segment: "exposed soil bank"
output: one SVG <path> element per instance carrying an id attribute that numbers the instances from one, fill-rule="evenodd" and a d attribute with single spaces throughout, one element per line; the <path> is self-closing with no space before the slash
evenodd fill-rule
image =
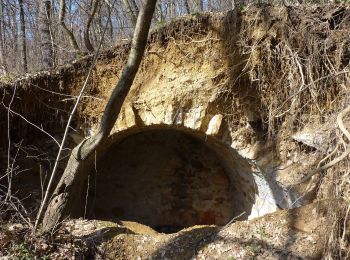
<path id="1" fill-rule="evenodd" d="M 341 142 L 333 156 L 340 155 L 349 141 L 337 131 L 336 116 L 349 102 L 349 79 L 348 75 L 350 14 L 348 6 L 273 7 L 264 5 L 250 7 L 237 17 L 233 12 L 200 15 L 175 21 L 151 35 L 141 68 L 108 141 L 96 155 L 96 174 L 93 161 L 88 184 L 82 186 L 81 199 L 76 206 L 81 209 L 79 217 L 84 215 L 86 197 L 88 201 L 86 213 L 90 218 L 114 220 L 134 220 L 160 230 L 167 227 L 169 232 L 196 224 L 210 224 L 223 225 L 237 215 L 243 219 L 260 217 L 283 208 L 294 208 L 318 199 L 337 198 L 323 208 L 330 224 L 323 221 L 323 216 L 312 213 L 313 220 L 302 217 L 295 232 L 302 235 L 296 240 L 289 220 L 273 216 L 298 212 L 293 210 L 266 216 L 260 229 L 261 219 L 233 224 L 232 227 L 243 227 L 239 236 L 232 238 L 234 231 L 225 232 L 225 240 L 230 246 L 219 252 L 214 249 L 221 236 L 214 235 L 211 246 L 202 251 L 197 239 L 192 245 L 195 250 L 183 256 L 211 256 L 218 254 L 228 258 L 237 247 L 237 253 L 251 249 L 258 254 L 266 248 L 276 248 L 270 256 L 282 257 L 286 246 L 295 257 L 313 257 L 312 246 L 322 244 L 313 231 L 305 232 L 300 223 L 323 223 L 328 229 L 327 248 L 340 252 L 335 245 L 348 242 L 345 216 L 340 214 L 339 198 L 349 199 L 350 191 L 349 165 L 347 159 L 324 173 L 324 178 L 316 176 L 303 185 L 290 186 L 301 179 Z M 87 57 L 55 71 L 40 73 L 0 88 L 4 93 L 4 104 L 21 115 L 10 114 L 11 143 L 16 145 L 11 148 L 12 159 L 18 152 L 16 164 L 21 168 L 29 170 L 15 176 L 14 181 L 18 181 L 14 189 L 23 188 L 24 180 L 33 179 L 37 188 L 36 199 L 40 199 L 40 176 L 49 175 L 51 164 L 58 146 L 52 138 L 32 126 L 28 120 L 48 132 L 59 141 L 75 96 L 79 91 L 92 57 Z M 76 116 L 67 147 L 71 148 L 80 141 L 96 131 L 101 114 L 125 60 L 128 48 L 127 44 L 103 53 L 89 82 L 89 88 Z M 124 235 L 115 237 L 118 251 L 124 256 L 174 256 L 181 253 L 181 248 L 155 252 L 137 248 L 143 238 L 153 244 L 154 238 Z M 0 124 L 2 162 L 0 168 L 7 167 L 7 124 Z M 194 231 L 193 236 L 207 242 L 208 231 L 218 231 L 217 227 L 206 227 L 203 233 Z M 185 231 L 165 237 L 170 244 L 175 244 Z M 1 119 L 6 121 L 7 111 L 1 106 Z M 347 117 L 344 122 L 348 130 L 350 125 Z M 65 166 L 64 158 L 60 166 L 61 173 Z M 271 239 L 282 234 L 283 240 Z M 34 195 L 29 187 L 27 194 Z M 250 257 L 249 252 L 241 257 Z M 301 246 L 304 241 L 308 247 Z"/>

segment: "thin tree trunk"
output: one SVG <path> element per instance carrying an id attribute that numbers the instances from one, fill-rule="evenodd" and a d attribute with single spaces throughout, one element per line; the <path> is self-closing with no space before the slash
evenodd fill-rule
<path id="1" fill-rule="evenodd" d="M 108 7 L 110 11 L 111 15 L 109 16 L 110 30 L 110 39 L 112 45 L 114 42 L 114 29 L 112 17 L 113 9 L 112 3 L 108 0 L 104 0 Z"/>
<path id="2" fill-rule="evenodd" d="M 203 10 L 203 0 L 197 0 L 197 7 L 199 12 L 202 12 Z"/>
<path id="3" fill-rule="evenodd" d="M 60 0 L 60 7 L 59 18 L 59 22 L 61 26 L 65 32 L 69 39 L 71 45 L 76 53 L 78 54 L 80 53 L 80 49 L 73 33 L 71 30 L 69 30 L 65 23 L 66 5 L 66 4 L 65 0 Z"/>
<path id="4" fill-rule="evenodd" d="M 135 0 L 130 0 L 131 4 L 131 7 L 136 18 L 138 17 L 139 13 L 139 9 L 137 5 Z M 136 26 L 136 23 L 135 24 Z"/>
<path id="5" fill-rule="evenodd" d="M 189 0 L 184 0 L 184 3 L 187 15 L 188 14 L 190 14 L 190 7 L 188 1 Z"/>
<path id="6" fill-rule="evenodd" d="M 90 38 L 90 28 L 95 15 L 97 11 L 98 7 L 100 1 L 99 0 L 95 0 L 92 7 L 92 11 L 88 19 L 87 24 L 85 28 L 84 35 L 84 42 L 86 47 L 89 52 L 93 52 L 94 50 L 94 48 L 91 43 Z"/>
<path id="7" fill-rule="evenodd" d="M 145 49 L 147 41 L 149 29 L 155 8 L 156 0 L 146 0 L 138 18 L 134 34 L 128 59 L 120 78 L 111 95 L 105 109 L 97 134 L 84 141 L 74 148 L 70 157 L 64 173 L 59 183 L 54 192 L 51 200 L 45 213 L 41 233 L 49 232 L 65 218 L 70 216 L 73 217 L 82 216 L 84 209 L 84 203 L 85 185 L 89 171 L 91 170 L 91 165 L 94 153 L 108 137 L 116 121 L 126 97 L 130 89 L 142 59 Z M 41 212 L 40 210 L 36 219 L 40 219 Z M 44 207 L 46 203 L 45 198 L 41 206 Z"/>
<path id="8" fill-rule="evenodd" d="M 129 0 L 123 0 L 123 2 L 128 11 L 131 21 L 134 26 L 136 26 L 137 19 L 139 11 L 137 6 L 135 2 L 134 3 L 134 0 L 132 4 L 130 4 Z"/>
<path id="9" fill-rule="evenodd" d="M 174 0 L 168 0 L 168 8 L 167 6 L 169 18 L 173 18 L 173 17 L 172 10 L 173 12 L 172 5 L 172 1 Z"/>
<path id="10" fill-rule="evenodd" d="M 26 46 L 26 31 L 24 15 L 23 0 L 19 0 L 18 2 L 19 6 L 20 18 L 20 46 L 22 69 L 24 73 L 27 73 L 28 71 L 27 57 Z"/>
<path id="11" fill-rule="evenodd" d="M 38 21 L 39 26 L 39 30 L 41 38 L 42 60 L 43 69 L 49 69 L 53 67 L 53 55 L 52 40 L 50 32 L 50 19 L 51 21 L 50 12 L 50 0 L 42 0 L 40 6 Z"/>
<path id="12" fill-rule="evenodd" d="M 157 6 L 156 4 L 156 12 L 155 10 L 157 17 L 158 15 L 158 20 L 161 24 L 164 20 L 164 17 L 162 7 L 161 2 L 158 2 Z"/>
<path id="13" fill-rule="evenodd" d="M 4 33 L 5 35 L 4 26 L 4 9 L 3 0 L 0 0 L 0 75 L 6 73 L 6 67 L 4 55 Z"/>
<path id="14" fill-rule="evenodd" d="M 19 36 L 17 22 L 17 18 L 18 16 L 17 11 L 15 7 L 11 5 L 12 17 L 11 16 L 12 20 L 11 22 L 12 26 L 12 31 L 15 44 L 14 43 L 15 51 L 16 53 L 18 50 L 18 40 Z"/>
<path id="15" fill-rule="evenodd" d="M 33 37 L 32 46 L 37 46 L 37 48 L 28 48 L 28 53 L 31 53 L 31 56 L 36 58 L 31 58 L 31 64 L 33 61 L 34 65 L 33 68 L 38 69 L 42 68 L 42 51 L 40 47 L 41 45 L 41 34 L 40 32 L 38 23 L 39 19 L 40 8 L 41 2 L 39 1 L 35 1 L 35 7 L 34 5 L 35 14 L 30 21 L 31 21 L 30 28 L 32 28 Z M 30 55 L 27 56 L 30 57 Z"/>
<path id="16" fill-rule="evenodd" d="M 110 41 L 112 45 L 114 42 L 114 37 L 113 39 L 114 31 L 112 17 L 112 16 L 109 17 L 110 31 Z M 109 11 L 112 13 L 113 10 Z"/>

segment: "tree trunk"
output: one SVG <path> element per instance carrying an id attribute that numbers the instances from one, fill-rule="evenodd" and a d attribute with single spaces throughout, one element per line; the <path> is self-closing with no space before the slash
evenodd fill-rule
<path id="1" fill-rule="evenodd" d="M 139 9 L 137 5 L 135 0 L 130 0 L 131 4 L 131 6 L 133 13 L 136 18 L 137 21 L 137 18 L 139 14 Z M 135 23 L 136 26 L 136 21 Z"/>
<path id="2" fill-rule="evenodd" d="M 164 20 L 164 16 L 161 3 L 158 2 L 157 6 L 156 7 L 156 15 L 158 16 L 158 20 L 161 24 Z"/>
<path id="3" fill-rule="evenodd" d="M 113 45 L 114 42 L 114 26 L 112 18 L 112 15 L 114 6 L 112 6 L 112 3 L 108 0 L 104 0 L 107 5 L 109 9 L 109 12 L 112 14 L 109 16 L 110 30 L 110 40 Z M 101 27 L 102 29 L 102 26 Z"/>
<path id="4" fill-rule="evenodd" d="M 53 67 L 53 52 L 51 35 L 50 30 L 50 24 L 51 18 L 50 13 L 50 0 L 42 0 L 40 6 L 38 21 L 39 30 L 41 38 L 42 60 L 43 69 L 49 69 Z"/>
<path id="5" fill-rule="evenodd" d="M 184 4 L 185 8 L 187 14 L 190 14 L 190 7 L 188 1 L 189 0 L 184 0 Z"/>
<path id="6" fill-rule="evenodd" d="M 130 4 L 129 0 L 123 0 L 123 2 L 127 9 L 133 25 L 136 26 L 137 19 L 139 11 L 138 7 L 137 6 L 135 1 L 131 0 L 132 1 L 131 4 Z"/>
<path id="7" fill-rule="evenodd" d="M 64 173 L 53 194 L 44 216 L 43 222 L 40 233 L 45 233 L 50 231 L 60 223 L 65 217 L 77 217 L 82 216 L 84 209 L 84 193 L 85 195 L 87 177 L 94 159 L 93 154 L 107 138 L 116 121 L 126 97 L 130 89 L 142 59 L 147 41 L 150 26 L 155 7 L 156 0 L 146 0 L 138 18 L 134 34 L 128 59 L 120 78 L 111 95 L 106 106 L 97 134 L 86 140 L 73 149 Z M 40 218 L 40 210 L 37 217 Z M 41 204 L 46 205 L 45 201 Z"/>
<path id="8" fill-rule="evenodd" d="M 66 4 L 65 0 L 60 0 L 60 7 L 59 18 L 59 22 L 61 26 L 65 32 L 69 39 L 70 43 L 72 46 L 77 55 L 78 54 L 80 53 L 80 49 L 73 33 L 71 30 L 69 30 L 65 23 L 66 5 Z"/>
<path id="9" fill-rule="evenodd" d="M 203 0 L 197 0 L 197 8 L 198 12 L 202 12 L 203 10 Z"/>
<path id="10" fill-rule="evenodd" d="M 99 0 L 95 0 L 92 7 L 92 11 L 90 15 L 89 16 L 86 27 L 85 26 L 84 37 L 84 42 L 86 47 L 89 52 L 93 52 L 94 50 L 94 48 L 91 43 L 90 38 L 90 28 L 95 15 L 97 11 L 98 7 L 100 1 Z"/>
<path id="11" fill-rule="evenodd" d="M 5 74 L 6 74 L 6 67 L 4 55 L 5 51 L 4 50 L 4 36 L 5 32 L 4 27 L 4 9 L 3 0 L 0 0 L 0 75 Z"/>
<path id="12" fill-rule="evenodd" d="M 26 46 L 26 31 L 24 15 L 23 0 L 19 0 L 18 2 L 19 6 L 20 18 L 20 46 L 22 69 L 24 73 L 27 73 L 28 71 L 27 59 Z"/>
<path id="13" fill-rule="evenodd" d="M 16 54 L 18 51 L 18 39 L 19 37 L 17 19 L 18 15 L 16 6 L 12 6 L 12 5 L 10 6 L 11 12 L 10 20 L 11 19 L 13 20 L 8 24 L 11 24 L 13 37 L 14 47 L 15 47 L 14 50 Z M 12 42 L 10 40 L 8 43 L 12 44 Z"/>

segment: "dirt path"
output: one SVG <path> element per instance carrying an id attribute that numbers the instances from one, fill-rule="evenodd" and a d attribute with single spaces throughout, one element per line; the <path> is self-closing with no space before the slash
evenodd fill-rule
<path id="1" fill-rule="evenodd" d="M 66 223 L 65 227 L 78 237 L 82 237 L 91 245 L 96 245 L 95 258 L 100 259 L 316 259 L 321 256 L 327 223 L 323 213 L 328 202 L 310 204 L 301 208 L 290 210 L 282 210 L 253 220 L 237 222 L 224 227 L 210 226 L 194 226 L 173 234 L 158 233 L 150 228 L 141 224 L 133 222 L 121 222 L 117 224 L 109 222 L 78 220 Z"/>

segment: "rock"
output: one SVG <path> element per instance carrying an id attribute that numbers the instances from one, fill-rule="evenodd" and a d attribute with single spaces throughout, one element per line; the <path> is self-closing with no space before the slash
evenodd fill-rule
<path id="1" fill-rule="evenodd" d="M 330 131 L 326 129 L 318 129 L 309 127 L 305 127 L 304 129 L 298 132 L 292 136 L 292 139 L 303 144 L 316 149 L 322 152 L 326 152 L 328 150 L 329 146 L 330 135 Z"/>
<path id="2" fill-rule="evenodd" d="M 219 132 L 222 122 L 223 116 L 221 114 L 217 114 L 210 120 L 207 131 L 206 132 L 207 135 L 217 135 Z"/>

